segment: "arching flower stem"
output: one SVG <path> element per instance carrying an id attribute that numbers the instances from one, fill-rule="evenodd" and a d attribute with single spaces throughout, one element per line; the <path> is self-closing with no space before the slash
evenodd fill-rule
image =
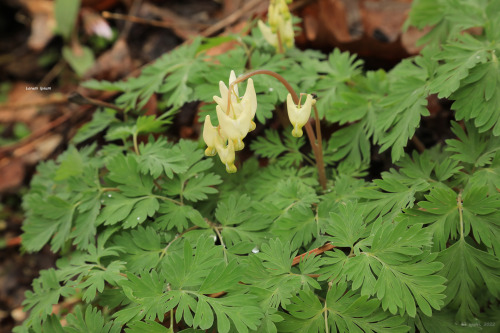
<path id="1" fill-rule="evenodd" d="M 312 149 L 315 156 L 318 173 L 319 181 L 324 191 L 327 183 L 324 164 L 322 147 L 320 122 L 318 110 L 314 105 L 316 127 L 316 131 L 318 136 L 318 140 L 314 133 L 311 123 L 307 122 L 304 126 Z M 228 88 L 228 97 L 227 112 L 228 114 L 231 106 L 231 95 L 234 85 L 244 81 L 255 75 L 262 74 L 274 77 L 282 83 L 291 95 L 295 104 L 299 104 L 299 97 L 290 84 L 280 75 L 272 71 L 263 69 L 259 69 L 245 74 L 239 77 L 230 84 Z"/>

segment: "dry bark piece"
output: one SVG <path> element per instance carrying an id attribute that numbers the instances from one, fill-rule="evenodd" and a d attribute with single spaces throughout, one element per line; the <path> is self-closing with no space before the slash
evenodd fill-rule
<path id="1" fill-rule="evenodd" d="M 352 41 L 361 38 L 362 30 L 358 28 L 360 24 L 360 17 L 359 0 L 319 0 L 319 17 L 327 31 L 333 35 L 338 41 L 343 43 Z"/>
<path id="2" fill-rule="evenodd" d="M 420 50 L 413 44 L 418 37 L 414 31 L 409 30 L 404 45 L 401 40 L 404 36 L 402 32 L 402 26 L 407 17 L 411 4 L 411 0 L 318 0 L 310 3 L 299 11 L 299 16 L 303 17 L 303 34 L 297 38 L 297 43 L 305 47 L 309 47 L 325 49 L 336 47 L 358 54 L 362 57 L 371 57 L 396 61 Z"/>
<path id="3" fill-rule="evenodd" d="M 395 42 L 401 34 L 401 29 L 406 18 L 411 5 L 411 1 L 403 0 L 388 0 L 370 1 L 366 0 L 361 2 L 361 14 L 363 27 L 366 35 L 374 38 L 382 42 L 389 43 Z"/>
<path id="4" fill-rule="evenodd" d="M 119 2 L 119 0 L 83 0 L 82 3 L 82 7 L 90 7 L 97 11 L 106 10 L 115 7 Z"/>
<path id="5" fill-rule="evenodd" d="M 100 80 L 105 80 L 114 81 L 125 76 L 133 70 L 133 64 L 129 49 L 125 40 L 119 38 L 114 44 L 112 48 L 98 57 L 92 68 L 87 71 L 85 75 L 85 80 L 92 77 Z"/>
<path id="6" fill-rule="evenodd" d="M 24 179 L 25 175 L 25 167 L 23 162 L 21 158 L 8 159 L 4 159 L 0 160 L 0 193 L 13 190 L 19 187 L 22 183 Z"/>
<path id="7" fill-rule="evenodd" d="M 21 2 L 28 11 L 32 17 L 31 34 L 28 40 L 28 44 L 29 48 L 35 51 L 39 51 L 43 49 L 52 38 L 54 35 L 54 30 L 56 26 L 56 23 L 54 15 L 54 1 L 38 0 L 21 0 Z"/>
<path id="8" fill-rule="evenodd" d="M 417 41 L 421 38 L 431 30 L 431 27 L 426 27 L 421 30 L 415 27 L 409 27 L 401 36 L 401 42 L 403 46 L 407 51 L 408 53 L 413 55 L 419 53 L 423 49 L 424 45 L 417 46 Z"/>
<path id="9" fill-rule="evenodd" d="M 0 123 L 5 123 L 22 122 L 28 125 L 28 126 L 35 117 L 38 111 L 36 105 L 38 103 L 42 103 L 47 97 L 38 90 L 29 90 L 35 87 L 26 82 L 15 82 L 8 94 L 7 102 L 3 105 L 0 105 Z M 23 104 L 27 106 L 25 107 L 17 109 L 15 105 L 20 105 Z M 29 102 L 29 104 L 25 103 Z"/>

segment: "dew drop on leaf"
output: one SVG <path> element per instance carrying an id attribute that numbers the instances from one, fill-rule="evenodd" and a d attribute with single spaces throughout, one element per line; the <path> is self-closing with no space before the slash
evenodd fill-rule
<path id="1" fill-rule="evenodd" d="M 254 253 L 255 254 L 260 252 L 259 248 L 257 246 L 252 249 L 252 253 Z"/>

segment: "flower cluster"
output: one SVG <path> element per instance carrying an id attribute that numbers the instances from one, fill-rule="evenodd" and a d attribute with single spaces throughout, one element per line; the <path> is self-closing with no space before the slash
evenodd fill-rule
<path id="1" fill-rule="evenodd" d="M 240 98 L 239 96 L 235 73 L 231 71 L 229 82 L 229 89 L 221 80 L 219 83 L 220 96 L 214 96 L 214 100 L 217 104 L 216 111 L 219 124 L 217 127 L 213 126 L 209 114 L 205 118 L 205 122 L 203 132 L 203 138 L 208 147 L 205 151 L 205 156 L 214 156 L 218 154 L 221 161 L 226 167 L 226 171 L 230 173 L 236 172 L 235 159 L 235 151 L 243 150 L 244 146 L 243 140 L 249 132 L 255 129 L 256 125 L 253 120 L 257 109 L 257 104 L 256 93 L 254 87 L 253 80 L 249 77 L 245 94 Z M 315 101 L 312 95 L 308 94 L 305 101 L 301 106 L 300 99 L 297 106 L 294 102 L 292 96 L 288 93 L 287 100 L 287 106 L 289 119 L 293 126 L 292 135 L 300 138 L 303 134 L 302 128 L 309 120 L 312 106 L 314 105 Z"/>
<path id="2" fill-rule="evenodd" d="M 221 96 L 214 96 L 214 99 L 217 104 L 216 109 L 219 126 L 215 127 L 213 126 L 209 115 L 206 115 L 203 133 L 203 137 L 208 147 L 205 151 L 205 155 L 212 156 L 218 154 L 221 160 L 226 166 L 227 172 L 231 173 L 236 172 L 236 168 L 234 164 L 235 158 L 235 151 L 243 150 L 244 146 L 243 140 L 249 132 L 257 127 L 253 121 L 257 107 L 256 95 L 252 79 L 248 79 L 246 92 L 242 98 L 239 97 L 237 84 L 233 85 L 233 91 L 229 92 L 228 88 L 221 80 L 219 84 L 219 88 Z M 231 71 L 229 82 L 229 87 L 236 80 L 235 71 Z"/>
<path id="3" fill-rule="evenodd" d="M 293 47 L 294 43 L 294 33 L 293 29 L 292 18 L 286 2 L 286 0 L 271 0 L 268 10 L 268 20 L 269 26 L 260 20 L 258 22 L 258 26 L 263 36 L 267 42 L 279 50 L 284 45 L 289 48 Z"/>

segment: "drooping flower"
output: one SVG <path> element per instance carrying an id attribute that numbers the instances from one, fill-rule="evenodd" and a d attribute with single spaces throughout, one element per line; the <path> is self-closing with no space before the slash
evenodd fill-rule
<path id="1" fill-rule="evenodd" d="M 243 110 L 244 106 L 249 106 L 252 114 L 252 120 L 255 115 L 257 107 L 257 103 L 256 94 L 253 82 L 254 81 L 250 78 L 247 83 L 247 87 L 245 93 L 241 99 L 239 98 L 238 91 L 238 86 L 236 83 L 233 87 L 233 91 L 231 94 L 231 104 L 229 112 L 229 116 L 236 117 L 240 116 Z M 219 88 L 221 96 L 213 96 L 214 101 L 218 104 L 225 113 L 227 113 L 228 92 L 228 88 L 221 80 L 219 83 Z M 233 70 L 231 74 L 229 82 L 230 85 L 236 78 Z"/>
<path id="2" fill-rule="evenodd" d="M 268 10 L 268 19 L 269 27 L 261 21 L 258 21 L 258 26 L 265 40 L 278 50 L 281 48 L 280 43 L 290 48 L 294 46 L 294 34 L 291 14 L 285 0 L 271 0 Z"/>
<path id="3" fill-rule="evenodd" d="M 235 155 L 234 144 L 233 143 L 230 139 L 227 143 L 226 147 L 223 146 L 223 144 L 219 144 L 216 146 L 217 152 L 219 155 L 221 161 L 226 167 L 226 171 L 229 173 L 233 173 L 237 171 L 237 169 L 235 165 L 234 164 L 235 159 Z"/>
<path id="4" fill-rule="evenodd" d="M 203 137 L 208 147 L 205 151 L 205 155 L 209 156 L 213 156 L 218 153 L 221 160 L 226 166 L 227 172 L 236 172 L 236 167 L 234 166 L 235 152 L 243 149 L 244 145 L 243 140 L 249 132 L 254 129 L 256 125 L 252 120 L 256 114 L 257 104 L 256 94 L 252 78 L 248 80 L 247 87 L 244 95 L 241 99 L 238 94 L 238 88 L 237 83 L 233 85 L 230 93 L 227 86 L 222 81 L 218 84 L 221 96 L 214 96 L 214 100 L 217 104 L 216 108 L 217 116 L 219 123 L 218 127 L 214 127 L 211 122 L 210 116 L 206 115 L 203 133 Z M 235 71 L 231 71 L 229 82 L 229 88 L 236 79 Z M 230 98 L 229 105 L 228 107 L 228 98 Z"/>
<path id="5" fill-rule="evenodd" d="M 205 151 L 205 155 L 208 156 L 215 156 L 216 154 L 216 147 L 218 144 L 222 144 L 222 139 L 216 127 L 213 126 L 211 122 L 210 117 L 208 114 L 205 118 L 205 120 L 203 132 L 203 136 L 204 140 L 207 145 L 207 149 Z"/>
<path id="6" fill-rule="evenodd" d="M 265 40 L 272 46 L 277 49 L 279 48 L 277 34 L 273 32 L 272 31 L 270 27 L 265 24 L 262 20 L 258 20 L 258 26 Z"/>
<path id="7" fill-rule="evenodd" d="M 251 111 L 248 104 L 243 106 L 244 107 L 239 117 L 233 118 L 229 116 L 224 112 L 218 104 L 216 107 L 217 116 L 219 121 L 220 129 L 221 136 L 226 139 L 235 142 L 235 148 L 237 151 L 243 149 L 244 145 L 242 141 L 245 138 L 249 131 L 251 126 Z"/>
<path id="8" fill-rule="evenodd" d="M 227 113 L 228 92 L 228 88 L 223 81 L 219 81 L 219 86 L 220 96 L 214 96 L 213 98 L 216 103 L 221 106 L 222 110 Z M 239 114 L 240 111 L 238 107 L 234 107 L 237 103 L 239 98 L 238 89 L 238 84 L 235 84 L 231 93 L 231 107 L 229 112 Z M 236 79 L 236 75 L 233 69 L 230 74 L 229 81 L 229 87 Z"/>
<path id="9" fill-rule="evenodd" d="M 248 79 L 245 93 L 241 99 L 237 94 L 238 90 L 237 84 L 233 85 L 233 90 L 231 94 L 231 104 L 228 111 L 227 100 L 228 102 L 228 89 L 222 81 L 220 81 L 219 85 L 221 96 L 213 96 L 214 100 L 217 104 L 216 110 L 221 110 L 217 111 L 220 127 L 221 125 L 221 135 L 226 139 L 230 139 L 235 141 L 235 148 L 237 151 L 244 148 L 244 145 L 241 140 L 246 136 L 248 132 L 254 130 L 256 126 L 253 121 L 257 108 L 257 98 L 252 78 Z M 237 78 L 232 70 L 230 77 L 230 85 Z"/>
<path id="10" fill-rule="evenodd" d="M 312 96 L 313 95 L 308 94 L 305 103 L 301 106 L 297 106 L 293 101 L 292 96 L 288 93 L 287 100 L 287 106 L 288 114 L 290 121 L 294 127 L 291 134 L 295 137 L 301 137 L 303 134 L 302 128 L 308 121 L 310 117 L 312 105 L 316 102 L 315 101 Z"/>

